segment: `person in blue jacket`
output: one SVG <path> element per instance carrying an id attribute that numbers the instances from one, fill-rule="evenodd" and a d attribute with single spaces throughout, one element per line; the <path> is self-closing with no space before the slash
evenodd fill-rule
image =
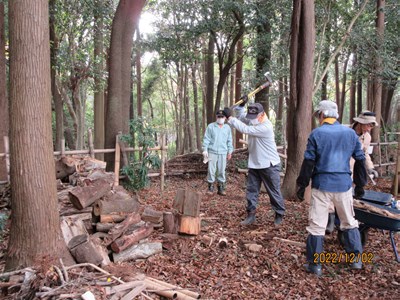
<path id="1" fill-rule="evenodd" d="M 325 263 L 326 256 L 323 249 L 324 237 L 328 219 L 330 205 L 333 203 L 341 223 L 340 228 L 344 233 L 346 255 L 342 255 L 342 262 L 347 261 L 352 269 L 362 269 L 362 245 L 357 221 L 354 217 L 352 187 L 353 180 L 355 184 L 355 197 L 361 197 L 364 193 L 363 188 L 367 181 L 367 172 L 365 166 L 365 156 L 358 138 L 354 130 L 340 124 L 337 120 L 339 116 L 336 103 L 324 99 L 319 104 L 314 116 L 318 118 L 320 127 L 313 130 L 309 136 L 300 173 L 297 179 L 297 196 L 300 200 L 304 200 L 304 191 L 312 178 L 311 201 L 309 211 L 309 224 L 306 229 L 309 233 L 306 242 L 306 256 L 307 260 L 306 271 L 320 276 L 322 272 L 321 263 Z M 352 180 L 350 166 L 350 157 L 355 158 L 354 175 Z"/>
<path id="2" fill-rule="evenodd" d="M 218 195 L 226 196 L 225 186 L 226 182 L 226 166 L 227 160 L 230 160 L 233 152 L 232 136 L 231 127 L 225 124 L 226 116 L 224 110 L 218 110 L 216 113 L 216 122 L 210 123 L 207 127 L 203 140 L 203 147 L 202 145 L 204 162 L 208 162 L 208 173 L 207 177 L 208 185 L 208 193 L 214 193 L 214 183 L 217 178 Z"/>

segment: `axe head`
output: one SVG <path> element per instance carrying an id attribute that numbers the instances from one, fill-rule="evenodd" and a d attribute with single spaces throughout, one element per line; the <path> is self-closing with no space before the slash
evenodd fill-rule
<path id="1" fill-rule="evenodd" d="M 268 84 L 272 84 L 272 78 L 270 74 L 270 72 L 266 72 L 264 75 L 267 81 L 268 82 L 270 83 Z"/>

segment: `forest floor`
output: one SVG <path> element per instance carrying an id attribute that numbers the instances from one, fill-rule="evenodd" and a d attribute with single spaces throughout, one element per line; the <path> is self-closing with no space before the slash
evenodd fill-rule
<path id="1" fill-rule="evenodd" d="M 304 247 L 280 241 L 274 237 L 305 243 L 307 235 L 306 228 L 308 221 L 308 203 L 286 200 L 286 213 L 283 223 L 277 227 L 273 224 L 274 215 L 271 209 L 267 194 L 261 194 L 260 198 L 256 224 L 247 227 L 239 226 L 240 221 L 245 217 L 245 175 L 236 173 L 228 175 L 227 196 L 206 195 L 207 183 L 204 175 L 172 176 L 167 178 L 165 191 L 160 192 L 159 180 L 152 179 L 151 186 L 139 193 L 141 203 L 161 211 L 170 211 L 178 188 L 190 188 L 203 193 L 201 207 L 202 225 L 201 234 L 197 236 L 183 236 L 165 241 L 160 228 L 155 234 L 155 238 L 163 239 L 163 252 L 146 260 L 116 264 L 107 267 L 108 271 L 124 280 L 130 278 L 138 273 L 143 273 L 169 283 L 200 292 L 203 299 L 400 299 L 400 264 L 395 261 L 388 233 L 373 229 L 369 229 L 369 238 L 363 251 L 372 255 L 372 262 L 364 265 L 361 271 L 350 271 L 345 263 L 331 263 L 323 265 L 323 276 L 319 278 L 304 271 L 305 257 Z M 325 252 L 336 253 L 345 253 L 338 241 L 336 232 L 325 237 Z M 391 179 L 377 179 L 378 186 L 369 188 L 384 192 L 390 192 Z M 0 273 L 3 268 L 7 235 L 0 245 Z M 245 244 L 257 244 L 262 246 L 261 250 L 253 252 L 245 248 Z M 227 238 L 228 244 L 220 246 L 218 242 L 222 238 Z M 400 245 L 400 234 L 395 234 L 395 239 Z"/>

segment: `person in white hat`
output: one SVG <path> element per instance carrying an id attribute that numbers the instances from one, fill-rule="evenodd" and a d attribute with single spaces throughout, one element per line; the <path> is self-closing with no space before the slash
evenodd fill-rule
<path id="1" fill-rule="evenodd" d="M 360 142 L 366 158 L 366 167 L 369 175 L 373 175 L 375 178 L 379 176 L 377 171 L 374 169 L 374 165 L 369 154 L 369 150 L 371 141 L 371 136 L 370 131 L 376 126 L 378 126 L 378 122 L 376 120 L 376 113 L 368 111 L 363 111 L 358 117 L 352 118 L 355 122 L 351 126 L 359 137 Z M 351 162 L 351 168 L 355 164 L 353 159 Z"/>

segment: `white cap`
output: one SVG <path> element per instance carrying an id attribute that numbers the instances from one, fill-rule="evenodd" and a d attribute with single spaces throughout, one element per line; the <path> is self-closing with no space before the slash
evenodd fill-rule
<path id="1" fill-rule="evenodd" d="M 338 109 L 337 105 L 335 102 L 328 100 L 322 100 L 318 105 L 318 106 L 315 112 L 314 111 L 314 116 L 316 116 L 320 114 L 322 112 L 325 117 L 329 117 L 337 119 L 339 118 Z"/>

